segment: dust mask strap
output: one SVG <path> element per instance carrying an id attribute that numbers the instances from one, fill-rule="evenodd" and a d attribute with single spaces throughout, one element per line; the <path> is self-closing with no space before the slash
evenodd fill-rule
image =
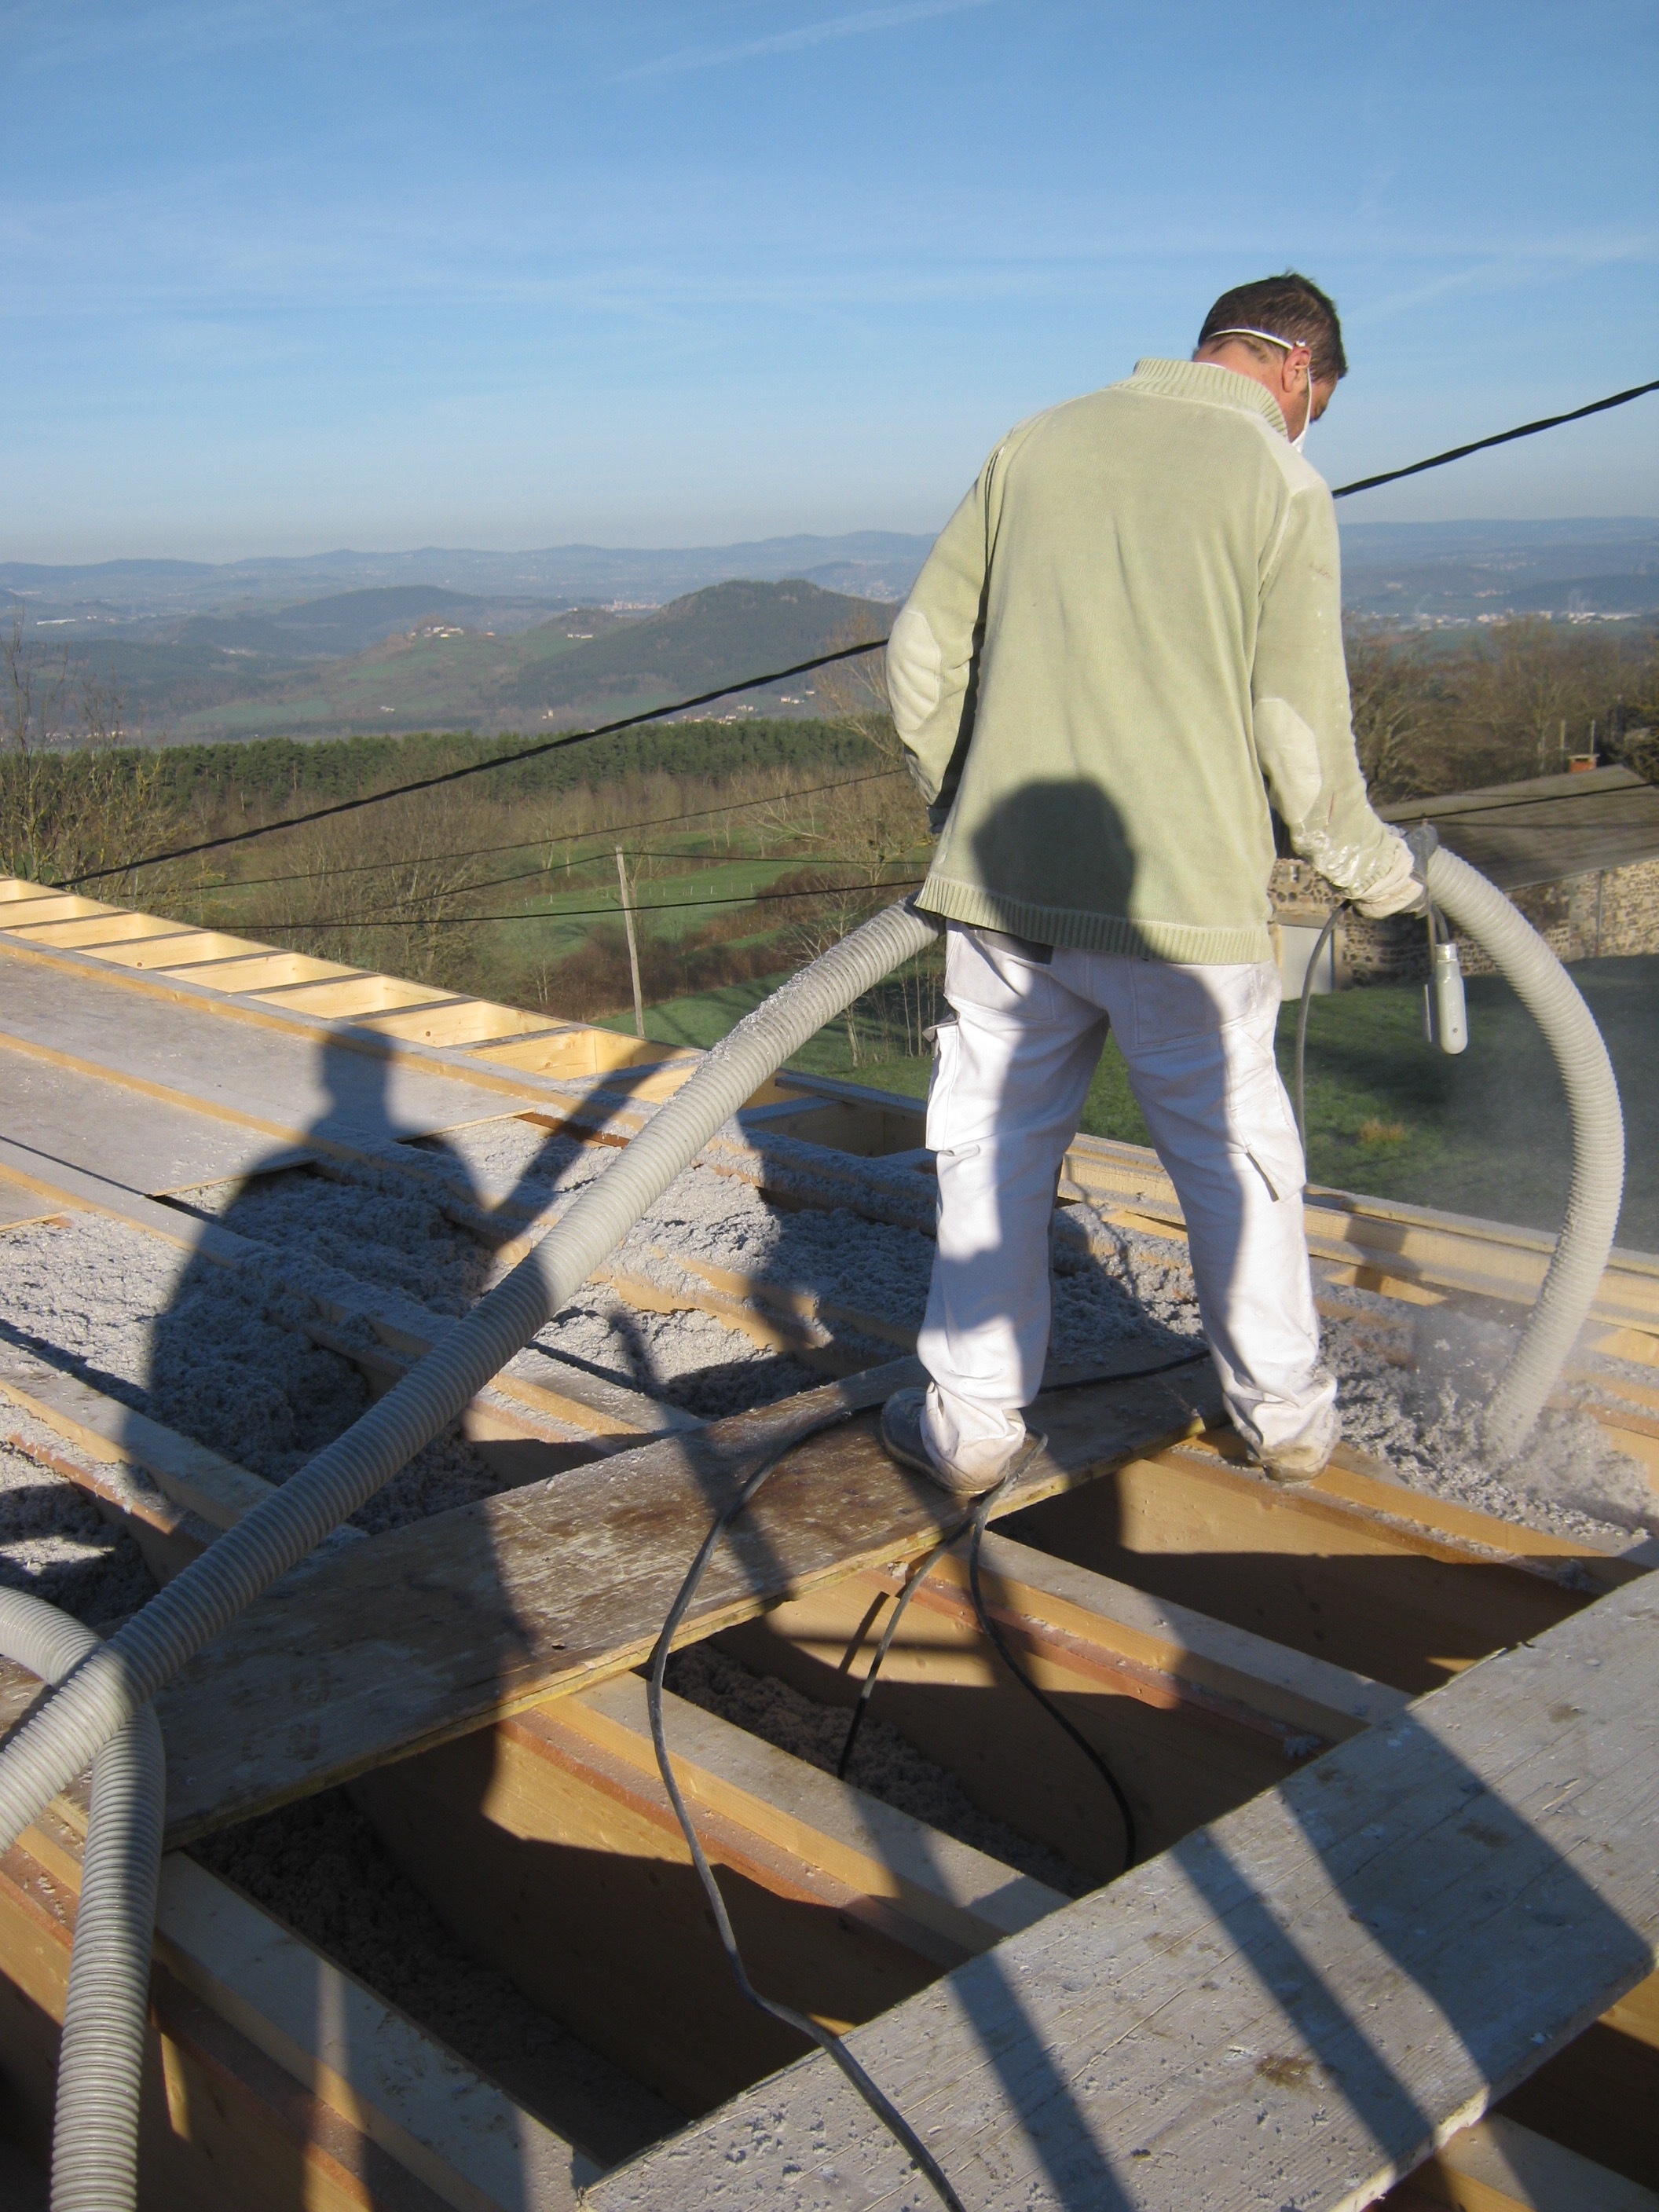
<path id="1" fill-rule="evenodd" d="M 1310 359 L 1308 368 L 1306 391 L 1306 407 L 1304 423 L 1298 434 L 1290 441 L 1294 450 L 1300 453 L 1304 450 L 1308 432 L 1312 424 L 1313 380 Z"/>

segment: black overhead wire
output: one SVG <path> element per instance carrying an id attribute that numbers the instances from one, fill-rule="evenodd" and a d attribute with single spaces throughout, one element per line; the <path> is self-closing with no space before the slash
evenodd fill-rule
<path id="1" fill-rule="evenodd" d="M 287 828 L 304 826 L 414 793 L 445 787 L 468 778 L 651 722 L 668 719 L 698 707 L 880 649 L 887 641 L 885 636 L 820 654 L 784 668 L 733 682 L 707 692 L 586 729 L 566 733 L 511 752 L 424 777 L 380 792 L 332 803 L 283 820 L 143 856 L 66 878 L 61 888 L 69 889 L 207 852 L 229 848 Z M 1659 388 L 1656 379 L 1568 412 L 1535 421 L 1454 448 L 1407 466 L 1356 481 L 1333 489 L 1332 498 L 1342 498 L 1443 465 L 1470 454 L 1625 404 Z"/>
<path id="2" fill-rule="evenodd" d="M 722 686 L 716 690 L 577 732 L 568 732 L 519 750 L 422 778 L 380 792 L 333 803 L 296 816 L 82 873 L 65 880 L 65 889 L 214 850 L 226 849 L 287 828 L 304 826 L 409 794 L 444 787 L 473 776 L 685 712 L 690 709 L 879 649 L 886 643 L 885 636 L 858 645 L 836 649 L 788 666 Z"/>
<path id="3" fill-rule="evenodd" d="M 237 930 L 280 933 L 285 931 L 418 927 L 463 927 L 476 923 L 557 922 L 570 920 L 620 916 L 626 910 L 617 900 L 607 905 L 580 909 L 517 910 L 510 913 L 434 916 L 415 911 L 387 916 L 332 917 L 307 921 L 238 920 Z M 924 878 L 908 878 L 828 885 L 782 892 L 727 893 L 723 896 L 636 903 L 630 908 L 635 916 L 711 906 L 728 907 L 919 888 Z"/>
<path id="4" fill-rule="evenodd" d="M 1432 470 L 1480 451 L 1493 447 L 1623 405 L 1659 388 L 1659 380 L 1653 380 L 1571 410 L 1530 422 L 1462 445 L 1413 464 L 1352 482 L 1333 490 L 1332 498 L 1341 498 Z"/>
<path id="5" fill-rule="evenodd" d="M 465 848 L 412 857 L 418 865 L 434 865 L 564 843 L 574 844 L 623 835 L 633 830 L 733 814 L 904 775 L 903 769 L 890 769 L 750 799 L 727 801 L 717 806 L 649 817 L 578 832 L 559 833 L 473 848 Z M 200 896 L 222 890 L 244 890 L 343 874 L 374 872 L 407 863 L 380 860 L 294 871 L 263 878 L 238 878 L 234 883 L 199 886 Z M 611 859 L 610 852 L 550 863 L 549 870 L 588 865 Z M 702 858 L 698 854 L 670 854 L 663 857 Z M 275 830 L 290 826 L 285 822 L 269 825 Z"/>
<path id="6" fill-rule="evenodd" d="M 623 856 L 629 864 L 639 859 L 653 859 L 684 864 L 699 861 L 715 866 L 744 866 L 769 867 L 793 860 L 797 866 L 860 865 L 856 856 L 826 854 L 744 854 L 734 856 L 711 852 L 689 853 L 659 853 L 628 850 Z M 494 878 L 455 886 L 451 896 L 464 896 L 563 872 L 567 864 L 555 862 Z M 583 867 L 615 863 L 612 852 L 586 856 L 569 865 Z M 407 863 L 386 862 L 378 865 L 388 869 L 401 866 L 419 866 L 424 863 L 414 861 Z M 739 903 L 750 895 L 739 892 L 728 895 Z M 635 902 L 635 912 L 647 910 Z"/>

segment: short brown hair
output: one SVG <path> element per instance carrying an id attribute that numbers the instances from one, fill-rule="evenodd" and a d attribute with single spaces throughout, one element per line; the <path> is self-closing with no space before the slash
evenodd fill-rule
<path id="1" fill-rule="evenodd" d="M 1225 292 L 1209 310 L 1198 338 L 1200 349 L 1225 332 L 1253 330 L 1309 346 L 1312 356 L 1311 374 L 1316 382 L 1342 378 L 1348 371 L 1335 302 L 1309 279 L 1292 270 L 1281 275 L 1255 281 Z"/>

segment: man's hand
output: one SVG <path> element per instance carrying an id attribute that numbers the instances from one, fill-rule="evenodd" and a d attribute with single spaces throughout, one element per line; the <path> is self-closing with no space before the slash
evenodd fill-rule
<path id="1" fill-rule="evenodd" d="M 1395 838 L 1395 848 L 1382 874 L 1373 881 L 1364 894 L 1355 896 L 1352 902 L 1355 912 L 1364 920 L 1381 920 L 1398 914 L 1419 913 L 1425 909 L 1426 896 L 1425 886 L 1414 877 L 1413 855 L 1403 838 Z"/>

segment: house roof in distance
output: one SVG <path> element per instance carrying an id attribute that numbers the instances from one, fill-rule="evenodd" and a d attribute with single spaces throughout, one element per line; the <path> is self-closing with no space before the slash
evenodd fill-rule
<path id="1" fill-rule="evenodd" d="M 1659 789 L 1625 766 L 1613 765 L 1401 802 L 1378 810 L 1384 818 L 1404 828 L 1431 821 L 1447 847 L 1505 890 L 1548 883 L 1659 857 Z"/>

